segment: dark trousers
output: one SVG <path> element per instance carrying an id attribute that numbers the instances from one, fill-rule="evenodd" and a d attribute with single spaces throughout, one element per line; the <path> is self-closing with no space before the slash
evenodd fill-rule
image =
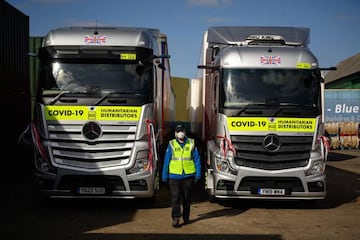
<path id="1" fill-rule="evenodd" d="M 172 217 L 173 218 L 180 218 L 182 215 L 182 218 L 189 221 L 192 190 L 194 182 L 194 178 L 193 177 L 189 177 L 189 178 L 179 180 L 177 179 L 169 179 L 169 183 L 171 195 Z M 183 208 L 181 214 L 181 204 Z"/>

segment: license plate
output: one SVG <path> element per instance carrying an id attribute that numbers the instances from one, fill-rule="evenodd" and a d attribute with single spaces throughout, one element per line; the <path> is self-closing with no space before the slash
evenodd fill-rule
<path id="1" fill-rule="evenodd" d="M 103 187 L 80 187 L 78 190 L 79 194 L 87 194 L 98 195 L 105 194 L 105 188 Z"/>
<path id="2" fill-rule="evenodd" d="M 258 190 L 258 194 L 261 195 L 285 195 L 285 189 L 276 189 L 266 188 L 262 188 Z"/>

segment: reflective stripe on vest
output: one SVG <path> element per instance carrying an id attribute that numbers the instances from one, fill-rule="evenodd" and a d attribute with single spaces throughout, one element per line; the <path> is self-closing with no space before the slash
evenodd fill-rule
<path id="1" fill-rule="evenodd" d="M 187 174 L 192 174 L 196 172 L 195 168 L 195 164 L 192 158 L 192 152 L 194 148 L 195 144 L 193 139 L 188 138 L 188 139 L 183 148 L 174 138 L 171 142 L 170 140 L 170 145 L 172 149 L 172 158 L 170 162 L 169 169 L 169 173 L 172 174 L 177 174 L 181 175 L 184 171 L 186 175 Z"/>

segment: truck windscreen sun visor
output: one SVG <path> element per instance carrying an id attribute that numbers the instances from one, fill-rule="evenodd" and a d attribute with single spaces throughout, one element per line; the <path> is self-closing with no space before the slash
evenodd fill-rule
<path id="1" fill-rule="evenodd" d="M 153 55 L 153 51 L 151 49 L 136 47 L 117 47 L 101 48 L 93 47 L 89 48 L 73 47 L 69 46 L 61 47 L 57 46 L 56 48 L 52 47 L 39 48 L 39 59 L 74 59 L 93 58 L 110 59 L 120 61 L 128 62 L 132 61 L 137 62 L 148 63 L 152 62 Z"/>

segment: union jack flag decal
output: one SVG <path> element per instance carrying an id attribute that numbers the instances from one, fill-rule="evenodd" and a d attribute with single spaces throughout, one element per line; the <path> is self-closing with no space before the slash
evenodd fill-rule
<path id="1" fill-rule="evenodd" d="M 260 61 L 261 64 L 274 64 L 276 65 L 281 64 L 281 57 L 279 56 L 261 56 Z"/>
<path id="2" fill-rule="evenodd" d="M 106 43 L 106 38 L 108 37 L 101 35 L 102 36 L 93 35 L 95 36 L 86 35 L 84 39 L 84 42 L 87 44 L 98 44 L 98 45 Z"/>

